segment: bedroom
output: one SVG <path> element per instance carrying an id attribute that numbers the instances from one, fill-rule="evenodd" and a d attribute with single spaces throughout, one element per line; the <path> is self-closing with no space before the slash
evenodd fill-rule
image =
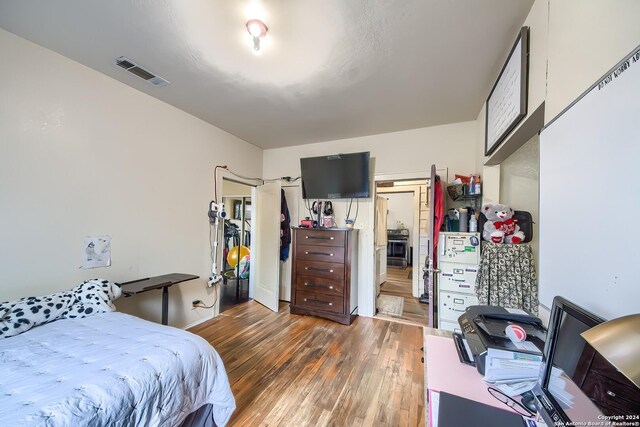
<path id="1" fill-rule="evenodd" d="M 208 28 L 195 28 L 216 41 L 212 58 L 203 54 L 187 40 L 179 39 L 184 49 L 163 61 L 163 47 L 172 44 L 154 31 L 175 25 L 166 14 L 140 28 L 137 20 L 149 4 L 133 3 L 130 11 L 86 6 L 85 2 L 60 2 L 60 8 L 40 2 L 0 1 L 0 44 L 4 58 L 0 65 L 0 192 L 3 201 L 0 288 L 1 301 L 68 290 L 84 280 L 97 276 L 117 282 L 174 272 L 199 274 L 200 278 L 169 289 L 169 325 L 180 328 L 194 327 L 218 314 L 218 307 L 192 310 L 192 301 L 201 300 L 206 306 L 216 302 L 215 288 L 206 285 L 211 266 L 206 209 L 213 196 L 213 167 L 223 163 L 239 175 L 266 178 L 299 175 L 299 158 L 343 152 L 369 151 L 375 160 L 375 175 L 426 172 L 432 163 L 449 168 L 450 173 L 481 173 L 486 200 L 537 204 L 537 183 L 533 183 L 527 198 L 520 187 L 505 186 L 521 177 L 519 163 L 512 158 L 505 177 L 497 167 L 484 167 L 484 103 L 521 25 L 530 26 L 531 39 L 529 105 L 532 112 L 545 101 L 545 121 L 556 116 L 640 41 L 635 19 L 639 10 L 636 1 L 581 1 L 539 0 L 512 6 L 512 15 L 502 13 L 509 1 L 488 1 L 485 12 L 473 11 L 499 27 L 491 57 L 483 61 L 482 80 L 476 84 L 473 100 L 463 102 L 464 114 L 454 121 L 432 117 L 436 122 L 421 125 L 400 123 L 385 131 L 352 133 L 348 122 L 323 123 L 323 117 L 334 117 L 328 104 L 304 113 L 321 121 L 299 121 L 298 126 L 309 130 L 293 137 L 312 144 L 268 145 L 266 135 L 279 129 L 269 120 L 292 114 L 299 99 L 317 94 L 296 91 L 293 102 L 261 87 L 273 79 L 285 87 L 288 74 L 259 76 L 257 82 L 245 82 L 255 60 L 268 58 L 268 48 L 257 58 L 244 43 L 246 18 L 240 10 L 240 26 L 231 34 L 210 34 Z M 203 120 L 210 113 L 195 106 L 185 113 L 179 80 L 187 84 L 193 75 L 168 75 L 164 70 L 173 62 L 194 61 L 193 67 L 214 74 L 216 83 L 190 86 L 191 94 L 220 99 L 214 112 L 228 127 Z M 111 267 L 94 270 L 79 270 L 84 237 L 110 235 L 113 259 Z M 358 273 L 362 284 L 359 322 L 373 315 L 373 245 L 362 243 Z M 160 324 L 161 296 L 159 291 L 116 300 L 118 310 Z M 113 65 L 113 60 L 125 54 L 171 82 L 166 88 L 153 88 Z M 439 60 L 455 63 L 456 58 L 469 52 L 467 36 L 430 46 L 423 39 L 413 40 L 414 33 L 397 33 L 400 42 L 445 50 Z M 349 118 L 375 128 L 373 110 L 387 110 L 365 97 L 349 107 L 363 115 Z M 360 211 L 362 238 L 372 239 L 372 207 L 364 201 Z M 388 332 L 419 352 L 411 357 L 419 363 L 421 344 L 409 329 Z M 332 30 L 331 17 L 316 13 L 328 21 L 304 22 L 313 38 Z M 266 138 L 248 141 L 222 129 L 241 129 L 243 125 Z M 237 35 L 239 41 L 233 52 L 242 58 L 223 56 L 223 44 Z M 365 37 L 354 45 L 365 50 L 364 59 L 372 58 L 370 38 Z M 274 40 L 279 30 L 274 11 L 272 21 L 267 22 Z M 340 93 L 349 79 L 325 83 Z M 320 60 L 326 46 L 313 44 L 314 60 Z M 335 205 L 337 219 L 345 217 L 345 201 Z M 173 90 L 175 99 L 158 100 L 163 89 Z M 288 106 L 272 117 L 273 103 Z M 379 64 L 362 63 L 362 74 Z M 253 307 L 258 312 L 246 319 L 270 318 Z M 439 2 L 429 2 L 418 10 L 439 7 Z M 209 64 L 238 67 L 221 71 Z M 423 69 L 412 70 L 413 80 L 421 76 Z M 388 101 L 390 106 L 403 102 L 392 96 Z M 413 90 L 409 81 L 402 90 L 405 94 Z M 466 14 L 466 24 L 477 22 Z M 252 97 L 253 90 L 267 95 Z M 353 27 L 356 34 L 368 28 Z M 337 133 L 323 134 L 324 127 Z"/>

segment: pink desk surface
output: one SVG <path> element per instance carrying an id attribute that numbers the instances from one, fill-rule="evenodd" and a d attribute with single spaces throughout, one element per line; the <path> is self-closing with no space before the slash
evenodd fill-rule
<path id="1" fill-rule="evenodd" d="M 425 347 L 427 378 L 427 387 L 429 391 L 445 392 L 489 405 L 497 408 L 514 412 L 508 407 L 490 395 L 481 375 L 477 372 L 476 368 L 462 363 L 460 361 L 452 338 L 427 335 Z"/>

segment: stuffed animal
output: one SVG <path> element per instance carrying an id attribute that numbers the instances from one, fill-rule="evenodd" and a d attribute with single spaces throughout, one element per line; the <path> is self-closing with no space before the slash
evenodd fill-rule
<path id="1" fill-rule="evenodd" d="M 483 233 L 483 239 L 496 243 L 520 243 L 524 240 L 525 236 L 517 224 L 517 220 L 513 219 L 513 210 L 508 206 L 500 204 L 493 205 L 489 204 L 483 206 L 482 211 L 486 217 L 487 221 L 484 226 Z"/>

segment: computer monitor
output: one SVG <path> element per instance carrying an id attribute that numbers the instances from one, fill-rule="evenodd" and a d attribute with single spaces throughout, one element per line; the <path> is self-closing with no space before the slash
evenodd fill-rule
<path id="1" fill-rule="evenodd" d="M 543 356 L 543 363 L 538 383 L 534 391 L 536 406 L 548 425 L 554 426 L 573 425 L 588 425 L 588 422 L 602 423 L 607 415 L 618 415 L 602 397 L 602 391 L 598 383 L 598 376 L 605 370 L 617 371 L 579 335 L 605 320 L 560 297 L 556 297 L 553 302 L 547 338 Z"/>

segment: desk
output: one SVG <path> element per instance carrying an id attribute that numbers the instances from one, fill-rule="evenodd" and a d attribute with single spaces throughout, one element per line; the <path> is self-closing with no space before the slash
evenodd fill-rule
<path id="1" fill-rule="evenodd" d="M 429 415 L 433 413 L 431 406 L 431 392 L 445 392 L 482 403 L 504 410 L 515 412 L 506 405 L 491 396 L 487 391 L 487 385 L 483 382 L 482 377 L 474 367 L 461 363 L 454 345 L 453 339 L 445 337 L 425 335 L 425 361 L 426 379 L 425 388 L 427 389 L 429 405 Z M 428 425 L 432 426 L 430 416 Z"/>
<path id="2" fill-rule="evenodd" d="M 162 289 L 162 325 L 168 325 L 168 288 L 175 284 L 199 278 L 200 277 L 196 275 L 177 273 L 169 274 L 141 279 L 131 281 L 122 283 L 119 284 L 125 297 L 128 297 L 136 294 L 158 289 Z"/>

